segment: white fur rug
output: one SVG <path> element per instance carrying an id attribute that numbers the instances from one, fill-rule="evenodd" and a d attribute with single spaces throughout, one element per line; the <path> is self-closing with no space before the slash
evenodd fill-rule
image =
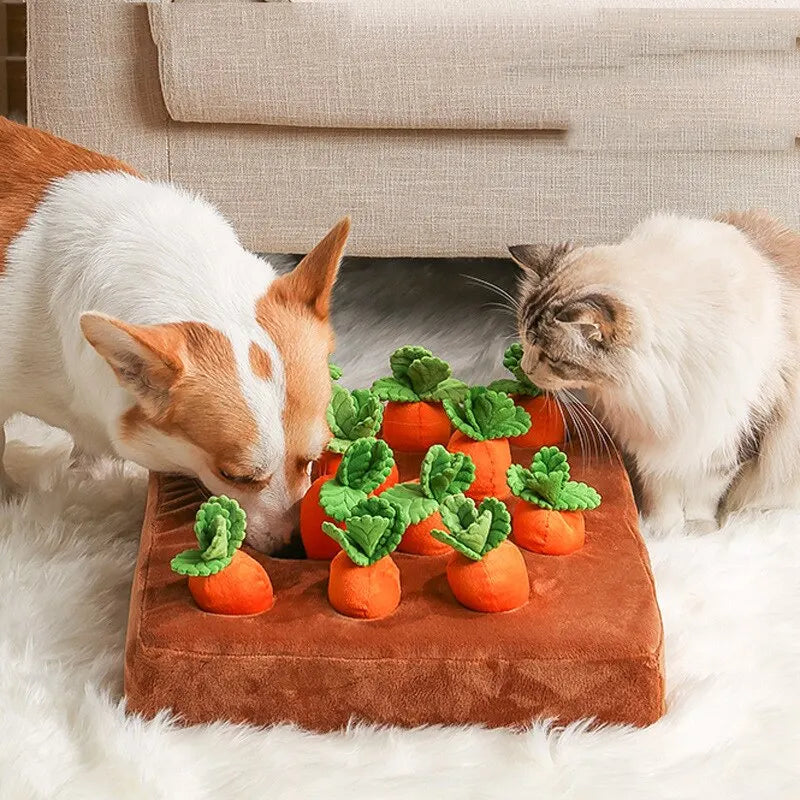
<path id="1" fill-rule="evenodd" d="M 800 514 L 782 513 L 737 520 L 718 535 L 649 542 L 665 626 L 669 709 L 665 718 L 645 731 L 615 728 L 587 732 L 580 724 L 558 733 L 539 723 L 523 734 L 475 729 L 379 730 L 362 727 L 337 735 L 315 736 L 288 727 L 260 730 L 225 725 L 180 729 L 164 718 L 148 723 L 125 715 L 121 699 L 122 659 L 129 589 L 145 495 L 144 474 L 126 466 L 103 464 L 90 479 L 66 471 L 69 443 L 65 437 L 24 419 L 11 428 L 8 461 L 10 471 L 28 490 L 23 499 L 0 508 L 0 799 L 32 798 L 137 798 L 175 800 L 251 798 L 274 800 L 435 798 L 439 800 L 482 798 L 690 799 L 795 800 L 800 796 L 800 577 Z"/>

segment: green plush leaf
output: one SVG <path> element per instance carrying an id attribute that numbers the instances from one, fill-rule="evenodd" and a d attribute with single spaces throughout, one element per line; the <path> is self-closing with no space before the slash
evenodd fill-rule
<path id="1" fill-rule="evenodd" d="M 440 531 L 432 531 L 432 535 L 440 541 L 445 542 L 468 558 L 478 560 L 505 540 L 509 535 L 511 528 L 510 516 L 504 504 L 495 498 L 486 498 L 477 509 L 473 501 L 461 494 L 445 498 L 440 508 L 441 516 L 450 534 Z"/>
<path id="2" fill-rule="evenodd" d="M 418 396 L 423 397 L 427 396 L 442 382 L 451 377 L 451 370 L 448 364 L 440 359 L 433 356 L 426 356 L 413 360 L 407 367 L 407 377 Z"/>
<path id="3" fill-rule="evenodd" d="M 477 510 L 473 500 L 462 495 L 454 495 L 444 499 L 440 506 L 440 513 L 446 527 L 456 538 L 477 520 Z"/>
<path id="4" fill-rule="evenodd" d="M 347 450 L 337 470 L 336 479 L 339 483 L 352 489 L 356 489 L 368 494 L 382 484 L 388 477 L 394 464 L 393 452 L 385 442 L 371 437 L 358 438 Z"/>
<path id="5" fill-rule="evenodd" d="M 592 488 L 585 484 L 569 480 L 570 470 L 566 455 L 556 446 L 541 448 L 534 456 L 529 470 L 517 465 L 512 465 L 507 472 L 507 483 L 513 494 L 528 502 L 544 508 L 562 511 L 569 510 L 583 510 L 595 508 L 601 503 L 600 495 Z"/>
<path id="6" fill-rule="evenodd" d="M 402 509 L 381 497 L 370 497 L 363 500 L 354 507 L 352 513 L 345 521 L 345 531 L 328 522 L 323 523 L 322 530 L 337 541 L 356 565 L 365 566 L 374 563 L 393 552 L 399 543 L 408 524 L 408 518 Z"/>
<path id="7" fill-rule="evenodd" d="M 346 521 L 346 531 L 353 544 L 368 557 L 372 556 L 378 543 L 389 527 L 392 520 L 381 516 L 362 515 L 349 517 Z"/>
<path id="8" fill-rule="evenodd" d="M 227 556 L 231 557 L 236 549 L 240 547 L 245 538 L 246 528 L 246 514 L 235 499 L 222 495 L 211 497 L 199 507 L 196 513 L 194 529 L 200 549 L 204 550 L 208 548 L 217 532 L 217 518 L 223 518 L 227 527 L 228 544 L 227 549 Z"/>
<path id="9" fill-rule="evenodd" d="M 344 454 L 353 442 L 349 439 L 334 437 L 327 443 L 326 448 L 329 451 L 338 454 Z"/>
<path id="10" fill-rule="evenodd" d="M 328 425 L 335 438 L 328 445 L 328 449 L 334 452 L 344 453 L 352 442 L 359 438 L 376 436 L 382 423 L 383 407 L 377 396 L 367 389 L 355 390 L 351 392 L 335 384 L 332 389 L 332 398 L 326 412 Z"/>
<path id="11" fill-rule="evenodd" d="M 425 348 L 414 346 L 404 346 L 394 351 L 390 358 L 390 366 L 392 374 L 396 379 L 410 383 L 407 378 L 410 365 L 417 360 L 434 355 Z"/>
<path id="12" fill-rule="evenodd" d="M 514 343 L 504 352 L 503 364 L 514 376 L 517 382 L 518 388 L 509 393 L 530 395 L 535 397 L 543 393 L 529 378 L 522 368 L 523 348 L 520 343 Z"/>
<path id="13" fill-rule="evenodd" d="M 487 388 L 492 391 L 504 393 L 510 395 L 522 394 L 522 386 L 518 381 L 511 379 L 499 379 L 490 383 Z"/>
<path id="14" fill-rule="evenodd" d="M 393 377 L 385 377 L 374 382 L 372 386 L 372 391 L 381 401 L 400 402 L 418 402 L 420 399 L 410 386 Z"/>
<path id="15" fill-rule="evenodd" d="M 356 408 L 356 422 L 350 433 L 350 439 L 354 439 L 365 437 L 376 436 L 380 429 L 383 418 L 383 406 L 379 398 L 370 389 L 358 389 L 351 392 Z"/>
<path id="16" fill-rule="evenodd" d="M 530 429 L 531 422 L 529 414 L 523 409 L 515 405 L 512 399 L 503 393 L 498 393 L 481 386 L 471 388 L 462 403 L 456 404 L 450 401 L 444 401 L 444 408 L 456 428 L 471 438 L 481 441 L 522 435 Z"/>
<path id="17" fill-rule="evenodd" d="M 171 568 L 180 575 L 205 576 L 217 573 L 229 564 L 235 552 L 242 544 L 246 531 L 246 514 L 236 501 L 222 495 L 217 497 L 211 497 L 198 508 L 195 518 L 194 531 L 199 545 L 198 549 L 187 550 L 174 557 L 171 562 Z"/>
<path id="18" fill-rule="evenodd" d="M 211 561 L 227 557 L 228 539 L 228 522 L 223 516 L 217 516 L 209 527 L 215 530 L 213 537 L 207 548 L 201 552 L 201 556 L 204 561 Z"/>
<path id="19" fill-rule="evenodd" d="M 319 502 L 326 514 L 337 521 L 341 521 L 348 517 L 361 500 L 366 499 L 367 493 L 361 490 L 342 485 L 335 477 L 334 479 L 324 482 L 321 488 Z"/>
<path id="20" fill-rule="evenodd" d="M 569 467 L 565 455 L 555 447 L 556 453 L 546 452 L 547 448 L 542 448 L 533 459 L 530 477 L 526 476 L 528 488 L 536 490 L 537 495 L 552 505 L 557 503 L 563 488 L 569 477 Z"/>
<path id="21" fill-rule="evenodd" d="M 433 445 L 428 451 L 422 463 L 420 473 L 420 485 L 424 494 L 440 504 L 446 496 L 463 493 L 472 485 L 475 477 L 475 468 L 474 463 L 470 457 L 461 453 L 450 453 L 442 445 Z"/>
<path id="22" fill-rule="evenodd" d="M 531 466 L 531 470 L 535 473 L 542 473 L 547 474 L 560 473 L 565 479 L 569 479 L 570 475 L 570 470 L 566 454 L 556 446 L 544 446 L 534 455 Z"/>
<path id="23" fill-rule="evenodd" d="M 511 534 L 511 518 L 506 505 L 494 497 L 488 497 L 483 500 L 478 508 L 479 515 L 488 515 L 490 519 L 490 526 L 485 545 L 481 553 L 483 555 L 500 545 Z"/>
<path id="24" fill-rule="evenodd" d="M 528 488 L 528 484 L 533 481 L 533 475 L 531 471 L 517 464 L 512 464 L 507 471 L 507 484 L 514 495 L 528 502 L 535 502 L 531 498 L 536 496 L 535 492 Z"/>
<path id="25" fill-rule="evenodd" d="M 455 495 L 445 498 L 440 507 L 440 514 L 448 531 L 435 529 L 431 531 L 431 535 L 438 540 L 448 545 L 466 557 L 472 560 L 480 560 L 482 547 L 488 535 L 491 521 L 487 514 L 483 521 L 479 522 L 477 510 L 474 501 L 462 495 Z"/>
<path id="26" fill-rule="evenodd" d="M 208 560 L 204 560 L 202 551 L 195 549 L 190 549 L 180 553 L 173 558 L 170 563 L 171 569 L 178 574 L 193 577 L 206 577 L 217 573 L 229 565 L 231 559 L 226 557 Z"/>
<path id="27" fill-rule="evenodd" d="M 373 556 L 373 561 L 377 561 L 395 550 L 409 524 L 409 518 L 402 507 L 396 505 L 382 497 L 369 497 L 362 501 L 354 511 L 354 515 L 365 514 L 384 517 L 390 519 L 391 523 L 377 543 Z"/>
<path id="28" fill-rule="evenodd" d="M 329 368 L 329 374 L 332 381 L 338 381 L 342 376 L 342 369 L 332 362 L 329 362 L 328 366 Z"/>
<path id="29" fill-rule="evenodd" d="M 458 539 L 461 544 L 471 551 L 482 555 L 487 542 L 487 538 L 490 530 L 492 520 L 490 514 L 480 514 L 475 521 L 459 534 Z"/>
<path id="30" fill-rule="evenodd" d="M 428 350 L 422 347 L 406 346 L 395 351 L 390 358 L 392 376 L 376 380 L 371 389 L 381 400 L 397 402 L 441 401 L 445 399 L 460 400 L 465 396 L 467 389 L 466 384 L 451 377 L 451 368 L 447 363 L 436 357 Z"/>
<path id="31" fill-rule="evenodd" d="M 356 420 L 356 408 L 354 399 L 349 391 L 338 385 L 333 385 L 332 390 L 331 400 L 326 411 L 326 419 L 329 427 L 334 436 L 347 440 Z"/>
<path id="32" fill-rule="evenodd" d="M 601 502 L 601 496 L 595 489 L 581 482 L 568 481 L 563 487 L 559 498 L 555 507 L 558 510 L 568 510 L 572 511 L 581 510 L 590 510 L 598 507 Z"/>
<path id="33" fill-rule="evenodd" d="M 470 559 L 478 562 L 482 557 L 480 553 L 472 550 L 447 531 L 434 528 L 431 532 L 432 537 L 449 546 L 461 554 Z"/>
<path id="34" fill-rule="evenodd" d="M 483 439 L 482 433 L 478 428 L 475 422 L 471 407 L 466 405 L 467 398 L 462 402 L 457 402 L 447 399 L 443 400 L 443 408 L 454 427 L 472 439 L 479 440 Z"/>
<path id="35" fill-rule="evenodd" d="M 439 402 L 446 399 L 458 402 L 462 400 L 467 395 L 469 388 L 466 383 L 451 377 L 444 380 L 435 387 L 429 392 L 422 396 L 422 399 Z"/>
<path id="36" fill-rule="evenodd" d="M 396 506 L 404 508 L 409 518 L 411 524 L 417 524 L 426 519 L 438 510 L 438 504 L 436 500 L 426 496 L 420 484 L 414 483 L 400 483 L 382 492 L 380 496 Z"/>
<path id="37" fill-rule="evenodd" d="M 362 553 L 352 542 L 344 530 L 325 520 L 322 524 L 322 531 L 337 542 L 347 554 L 353 563 L 359 566 L 368 566 L 370 562 L 367 556 Z"/>

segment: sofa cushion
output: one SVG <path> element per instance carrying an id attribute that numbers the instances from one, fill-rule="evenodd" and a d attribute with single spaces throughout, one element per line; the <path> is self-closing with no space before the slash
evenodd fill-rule
<path id="1" fill-rule="evenodd" d="M 800 97 L 800 55 L 794 41 L 800 30 L 800 11 L 766 14 L 755 11 L 599 11 L 551 13 L 514 0 L 430 1 L 344 0 L 313 2 L 235 2 L 212 5 L 184 2 L 150 4 L 151 29 L 159 51 L 160 75 L 165 104 L 173 119 L 181 122 L 244 123 L 299 127 L 495 129 L 512 130 L 551 129 L 569 131 L 568 145 L 577 148 L 712 150 L 789 148 L 800 131 L 796 111 Z"/>

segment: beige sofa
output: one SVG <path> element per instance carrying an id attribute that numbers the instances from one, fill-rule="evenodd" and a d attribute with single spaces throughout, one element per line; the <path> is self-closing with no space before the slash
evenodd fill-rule
<path id="1" fill-rule="evenodd" d="M 263 251 L 303 252 L 337 217 L 349 212 L 354 218 L 353 253 L 369 255 L 442 256 L 502 256 L 506 242 L 579 238 L 589 241 L 618 237 L 647 212 L 662 208 L 706 215 L 727 207 L 764 206 L 797 224 L 800 205 L 800 49 L 800 11 L 622 11 L 609 8 L 557 14 L 525 0 L 316 0 L 270 2 L 179 0 L 142 5 L 94 0 L 29 0 L 29 95 L 31 124 L 121 157 L 149 175 L 197 189 L 221 207 L 250 247 Z"/>

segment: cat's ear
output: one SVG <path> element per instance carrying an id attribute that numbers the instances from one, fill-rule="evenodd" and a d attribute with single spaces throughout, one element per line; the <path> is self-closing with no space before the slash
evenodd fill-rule
<path id="1" fill-rule="evenodd" d="M 631 312 L 620 299 L 609 294 L 597 293 L 574 300 L 566 305 L 556 314 L 555 319 L 560 324 L 570 326 L 588 342 L 596 345 L 618 341 L 630 331 Z"/>
<path id="2" fill-rule="evenodd" d="M 515 245 L 507 247 L 513 260 L 530 277 L 540 279 L 556 270 L 561 264 L 565 256 L 574 249 L 574 245 L 568 242 L 553 245 L 531 244 Z"/>

